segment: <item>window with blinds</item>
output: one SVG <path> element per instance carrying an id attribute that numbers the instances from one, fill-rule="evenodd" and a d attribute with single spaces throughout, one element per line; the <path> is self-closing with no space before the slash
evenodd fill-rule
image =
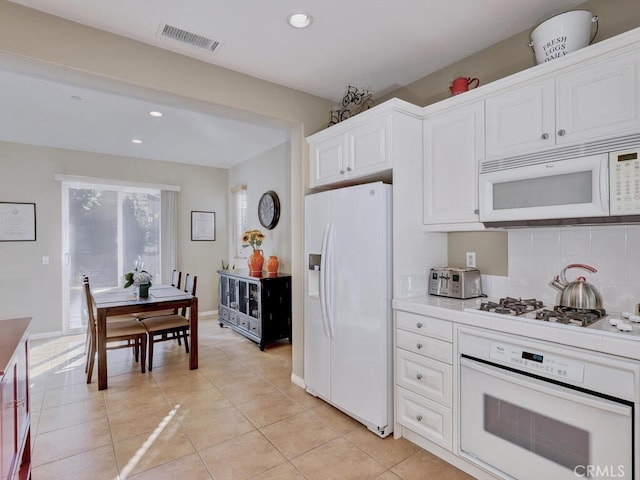
<path id="1" fill-rule="evenodd" d="M 247 228 L 247 189 L 246 185 L 243 185 L 232 188 L 233 228 L 233 233 L 232 244 L 234 245 L 236 257 L 247 257 L 249 253 L 242 248 L 242 237 Z"/>

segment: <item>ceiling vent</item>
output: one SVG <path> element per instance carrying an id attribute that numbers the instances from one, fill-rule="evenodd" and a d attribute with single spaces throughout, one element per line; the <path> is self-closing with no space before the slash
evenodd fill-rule
<path id="1" fill-rule="evenodd" d="M 221 47 L 222 43 L 194 33 L 189 32 L 167 24 L 160 24 L 159 36 L 178 41 L 216 54 Z"/>

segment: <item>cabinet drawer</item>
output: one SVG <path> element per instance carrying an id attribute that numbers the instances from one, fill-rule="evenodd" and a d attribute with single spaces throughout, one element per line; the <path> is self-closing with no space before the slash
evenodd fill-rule
<path id="1" fill-rule="evenodd" d="M 398 328 L 418 333 L 449 342 L 453 341 L 453 331 L 452 322 L 435 318 L 402 311 L 396 311 L 396 324 Z"/>
<path id="2" fill-rule="evenodd" d="M 219 306 L 219 315 L 221 320 L 223 320 L 230 321 L 231 317 L 231 312 L 225 308 L 221 306 Z"/>
<path id="3" fill-rule="evenodd" d="M 260 338 L 261 334 L 260 322 L 254 319 L 250 319 L 249 322 L 249 331 L 254 335 Z"/>
<path id="4" fill-rule="evenodd" d="M 452 366 L 444 363 L 426 358 L 401 349 L 397 349 L 397 361 L 396 365 L 397 379 L 398 384 L 410 390 L 448 407 L 452 407 Z"/>
<path id="5" fill-rule="evenodd" d="M 448 364 L 452 364 L 452 344 L 407 331 L 398 329 L 396 332 L 396 338 L 397 346 L 414 353 L 439 360 Z"/>
<path id="6" fill-rule="evenodd" d="M 452 415 L 452 409 L 440 405 L 425 398 L 408 391 L 398 386 L 396 391 L 397 401 L 397 411 L 398 423 L 450 451 L 452 450 L 452 432 L 453 428 Z"/>
<path id="7" fill-rule="evenodd" d="M 246 330 L 249 330 L 249 319 L 244 315 L 238 315 L 237 321 L 237 325 L 242 328 Z"/>

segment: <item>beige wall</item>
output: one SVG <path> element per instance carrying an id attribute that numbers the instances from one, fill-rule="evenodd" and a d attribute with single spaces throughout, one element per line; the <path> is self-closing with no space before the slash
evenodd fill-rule
<path id="1" fill-rule="evenodd" d="M 279 271 L 289 273 L 291 269 L 292 248 L 291 243 L 291 175 L 290 146 L 287 142 L 233 168 L 229 169 L 228 176 L 228 183 L 230 187 L 241 185 L 247 185 L 247 227 L 251 229 L 259 229 L 266 235 L 262 247 L 266 258 L 271 255 L 279 256 Z M 257 211 L 258 203 L 262 194 L 270 189 L 276 192 L 280 201 L 281 209 L 279 222 L 273 230 L 267 230 L 259 223 Z M 245 255 L 241 257 L 235 255 L 236 250 L 232 242 L 232 225 L 230 220 L 228 236 L 228 258 L 231 265 L 235 264 L 236 268 L 247 268 L 247 257 L 250 253 L 250 248 L 245 249 Z M 233 213 L 229 202 L 228 215 L 229 220 Z"/>
<path id="2" fill-rule="evenodd" d="M 157 184 L 177 185 L 181 190 L 178 196 L 178 266 L 182 271 L 198 275 L 198 293 L 201 311 L 217 310 L 217 299 L 213 267 L 214 261 L 223 258 L 226 253 L 227 170 L 162 162 L 0 142 L 0 201 L 35 202 L 37 219 L 37 242 L 7 242 L 0 245 L 0 291 L 2 295 L 0 317 L 33 316 L 32 333 L 37 334 L 59 332 L 62 327 L 62 244 L 61 183 L 53 179 L 55 174 L 76 175 Z M 190 214 L 192 210 L 216 211 L 217 239 L 213 242 L 190 242 Z M 42 265 L 42 255 L 51 257 L 48 265 Z"/>
<path id="3" fill-rule="evenodd" d="M 303 223 L 303 200 L 308 172 L 305 137 L 325 127 L 328 114 L 333 104 L 329 101 L 166 51 L 154 47 L 38 12 L 4 0 L 0 0 L 0 61 L 15 60 L 35 65 L 45 73 L 50 69 L 71 73 L 79 72 L 106 81 L 118 81 L 120 86 L 131 85 L 178 96 L 221 109 L 229 109 L 243 114 L 245 118 L 260 117 L 291 128 L 291 269 L 293 276 L 293 374 L 303 377 L 303 319 L 302 249 Z M 198 257 L 199 266 L 208 263 L 214 273 L 220 259 Z M 45 245 L 39 241 L 32 248 L 49 249 L 57 244 Z M 44 331 L 48 324 L 39 325 L 39 315 L 33 331 Z M 60 305 L 52 293 L 46 297 L 55 301 L 54 306 Z M 200 253 L 194 249 L 194 258 Z M 59 309 L 51 313 L 58 315 Z"/>
<path id="4" fill-rule="evenodd" d="M 454 232 L 448 234 L 448 265 L 455 267 L 466 267 L 466 252 L 476 252 L 476 266 L 482 274 L 489 275 L 504 276 L 508 276 L 508 239 L 507 232 Z"/>

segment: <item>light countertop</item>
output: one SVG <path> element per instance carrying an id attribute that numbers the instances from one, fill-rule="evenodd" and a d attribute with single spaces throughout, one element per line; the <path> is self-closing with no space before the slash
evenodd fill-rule
<path id="1" fill-rule="evenodd" d="M 462 300 L 426 295 L 394 299 L 391 304 L 393 309 L 424 316 L 448 320 L 454 323 L 547 341 L 571 347 L 575 347 L 640 360 L 640 325 L 634 325 L 634 335 L 629 335 L 608 326 L 606 319 L 596 323 L 593 327 L 584 328 L 556 323 L 543 322 L 539 320 L 508 316 L 486 312 L 476 311 L 479 306 L 486 298 Z"/>

